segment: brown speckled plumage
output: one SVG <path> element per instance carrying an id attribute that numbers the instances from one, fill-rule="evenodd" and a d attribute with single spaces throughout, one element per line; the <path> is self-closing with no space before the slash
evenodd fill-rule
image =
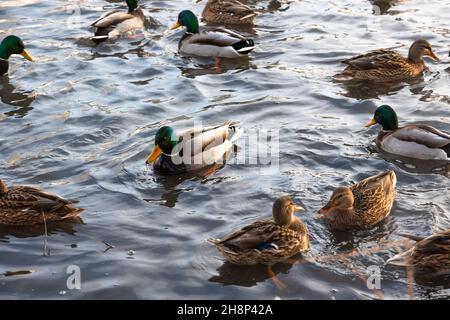
<path id="1" fill-rule="evenodd" d="M 328 203 L 320 211 L 329 223 L 331 228 L 339 230 L 365 229 L 373 226 L 380 222 L 389 215 L 395 198 L 395 191 L 396 177 L 394 171 L 388 171 L 378 175 L 367 178 L 348 188 L 344 187 L 337 188 L 333 193 Z"/>
<path id="2" fill-rule="evenodd" d="M 396 51 L 389 49 L 378 49 L 362 55 L 359 55 L 343 61 L 343 63 L 348 65 L 344 71 L 336 75 L 334 79 L 341 80 L 348 80 L 352 79 L 356 80 L 382 82 L 392 82 L 413 79 L 422 73 L 425 68 L 425 64 L 422 58 L 424 56 L 428 56 L 436 60 L 439 60 L 434 54 L 429 43 L 424 40 L 417 40 L 410 46 L 408 57 L 404 57 Z"/>
<path id="3" fill-rule="evenodd" d="M 293 215 L 295 207 L 289 197 L 282 197 L 275 200 L 273 211 L 274 220 L 259 220 L 227 236 L 223 239 L 213 239 L 209 240 L 229 262 L 240 265 L 244 265 L 265 264 L 269 265 L 285 261 L 291 257 L 301 252 L 308 250 L 309 244 L 309 235 L 305 224 L 299 219 Z M 263 249 L 257 249 L 264 244 L 272 245 Z"/>
<path id="4" fill-rule="evenodd" d="M 8 188 L 0 178 L 0 224 L 22 226 L 29 225 L 44 224 L 44 214 L 46 223 L 48 223 L 62 220 L 78 216 L 83 210 L 78 208 L 73 207 L 71 202 L 58 196 L 41 191 L 33 187 L 25 186 L 16 186 Z"/>
<path id="5" fill-rule="evenodd" d="M 256 14 L 251 8 L 247 6 L 236 0 L 208 0 L 202 14 L 202 20 L 208 23 L 232 24 L 239 25 L 253 25 L 255 20 Z"/>
<path id="6" fill-rule="evenodd" d="M 413 266 L 415 273 L 424 273 L 430 276 L 450 275 L 450 229 L 445 231 L 437 233 L 417 242 L 412 248 L 388 260 L 387 263 L 390 264 L 405 266 Z"/>

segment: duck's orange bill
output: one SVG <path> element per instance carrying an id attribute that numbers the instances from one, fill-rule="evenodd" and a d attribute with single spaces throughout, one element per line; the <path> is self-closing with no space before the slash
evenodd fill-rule
<path id="1" fill-rule="evenodd" d="M 172 24 L 169 28 L 169 30 L 173 30 L 178 28 L 182 26 L 178 20 L 176 23 Z"/>
<path id="2" fill-rule="evenodd" d="M 319 210 L 319 213 L 322 214 L 326 214 L 332 209 L 333 205 L 330 201 L 329 203 L 327 203 L 324 207 Z"/>
<path id="3" fill-rule="evenodd" d="M 377 124 L 377 122 L 375 118 L 371 119 L 365 126 L 366 127 L 370 127 L 376 124 Z"/>
<path id="4" fill-rule="evenodd" d="M 430 52 L 429 57 L 433 59 L 434 60 L 439 62 L 440 60 L 434 53 L 434 52 L 430 50 Z"/>
<path id="5" fill-rule="evenodd" d="M 25 50 L 24 50 L 19 54 L 22 56 L 27 60 L 32 62 L 34 61 L 31 55 Z"/>
<path id="6" fill-rule="evenodd" d="M 294 211 L 304 211 L 306 210 L 302 207 L 297 205 L 294 205 Z"/>
<path id="7" fill-rule="evenodd" d="M 153 149 L 151 153 L 146 160 L 146 164 L 149 164 L 153 162 L 161 155 L 162 151 L 160 147 L 156 145 Z"/>

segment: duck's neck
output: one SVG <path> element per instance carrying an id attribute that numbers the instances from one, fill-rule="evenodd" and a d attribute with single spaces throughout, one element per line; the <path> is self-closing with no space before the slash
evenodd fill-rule
<path id="1" fill-rule="evenodd" d="M 306 226 L 299 218 L 295 217 L 294 216 L 293 222 L 289 225 L 289 229 L 293 230 L 297 232 L 306 232 Z"/>
<path id="2" fill-rule="evenodd" d="M 5 60 L 9 59 L 9 58 L 11 54 L 10 50 L 8 50 L 8 48 L 4 45 L 0 45 L 0 59 L 5 59 Z"/>

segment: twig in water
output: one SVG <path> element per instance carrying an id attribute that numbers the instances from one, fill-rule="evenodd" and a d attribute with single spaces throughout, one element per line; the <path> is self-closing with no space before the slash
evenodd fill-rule
<path id="1" fill-rule="evenodd" d="M 110 244 L 105 241 L 103 241 L 101 242 L 107 246 L 107 248 L 103 251 L 104 253 L 113 248 L 114 248 L 116 247 Z"/>
<path id="2" fill-rule="evenodd" d="M 46 221 L 45 214 L 42 210 L 43 219 L 44 223 L 44 243 L 43 256 L 49 256 L 50 254 L 50 252 L 48 246 L 48 237 Z"/>

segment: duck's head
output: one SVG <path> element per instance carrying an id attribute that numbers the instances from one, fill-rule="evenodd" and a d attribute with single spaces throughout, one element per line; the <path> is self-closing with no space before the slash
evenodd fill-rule
<path id="1" fill-rule="evenodd" d="M 336 189 L 335 190 L 330 199 L 326 205 L 318 211 L 322 214 L 326 214 L 329 212 L 333 209 L 341 209 L 343 210 L 348 209 L 353 207 L 354 201 L 354 197 L 352 192 L 350 188 L 346 187 L 340 187 Z"/>
<path id="2" fill-rule="evenodd" d="M 186 31 L 190 33 L 198 33 L 199 31 L 199 25 L 198 20 L 196 16 L 192 11 L 188 10 L 184 10 L 179 13 L 178 17 L 177 22 L 173 24 L 170 28 L 170 30 L 176 29 L 183 26 L 186 27 Z"/>
<path id="3" fill-rule="evenodd" d="M 0 178 L 0 195 L 4 194 L 8 192 L 8 188 L 7 187 Z"/>
<path id="4" fill-rule="evenodd" d="M 0 58 L 4 59 L 8 59 L 12 54 L 17 54 L 21 55 L 26 59 L 30 61 L 33 61 L 33 59 L 30 55 L 25 49 L 25 47 L 22 41 L 19 37 L 12 35 L 10 35 L 3 39 L 3 40 L 0 45 Z"/>
<path id="5" fill-rule="evenodd" d="M 421 39 L 419 40 L 414 41 L 409 50 L 408 59 L 416 63 L 420 62 L 421 61 L 423 56 L 427 56 L 436 61 L 440 61 L 440 59 L 435 55 L 429 42 L 425 40 Z"/>
<path id="6" fill-rule="evenodd" d="M 151 153 L 146 160 L 146 164 L 149 164 L 156 160 L 162 153 L 169 155 L 171 154 L 172 150 L 178 143 L 177 137 L 173 128 L 169 126 L 164 126 L 159 129 L 155 135 L 155 142 L 154 147 Z"/>
<path id="7" fill-rule="evenodd" d="M 136 9 L 138 6 L 138 4 L 139 0 L 126 0 L 127 5 L 129 10 L 129 13 Z"/>
<path id="8" fill-rule="evenodd" d="M 288 196 L 283 196 L 276 199 L 273 205 L 272 211 L 274 222 L 279 225 L 288 226 L 296 220 L 294 213 L 296 211 L 304 211 L 303 208 L 293 203 L 292 199 Z"/>
<path id="9" fill-rule="evenodd" d="M 398 119 L 396 113 L 393 108 L 388 105 L 382 105 L 375 110 L 374 116 L 366 125 L 366 127 L 369 127 L 378 124 L 382 125 L 383 129 L 383 130 L 390 131 L 396 130 L 398 127 Z"/>

